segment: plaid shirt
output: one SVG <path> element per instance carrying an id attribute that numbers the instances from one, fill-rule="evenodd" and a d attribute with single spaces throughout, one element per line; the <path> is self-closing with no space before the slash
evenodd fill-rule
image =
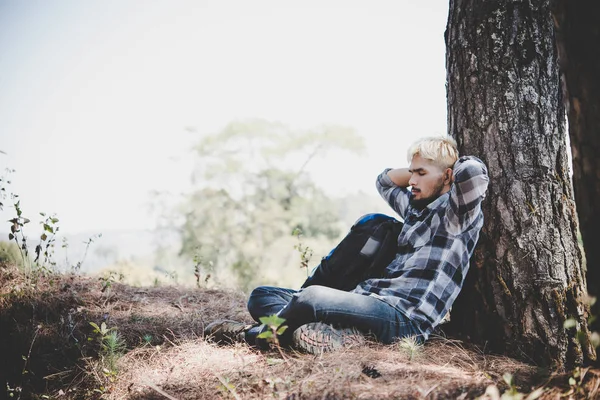
<path id="1" fill-rule="evenodd" d="M 377 188 L 380 194 L 404 220 L 404 225 L 398 239 L 399 251 L 394 260 L 386 269 L 384 279 L 370 279 L 359 284 L 352 292 L 377 297 L 393 306 L 414 322 L 420 328 L 425 340 L 447 313 L 461 290 L 469 265 L 469 260 L 474 250 L 483 222 L 483 214 L 480 206 L 488 186 L 487 167 L 476 157 L 469 156 L 460 158 L 454 165 L 454 183 L 449 191 L 442 195 L 420 211 L 412 207 L 409 202 L 412 195 L 408 189 L 396 186 L 386 173 L 391 169 L 386 169 L 377 179 Z"/>

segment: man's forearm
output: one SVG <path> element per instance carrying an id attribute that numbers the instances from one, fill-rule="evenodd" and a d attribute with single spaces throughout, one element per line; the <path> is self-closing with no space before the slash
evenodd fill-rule
<path id="1" fill-rule="evenodd" d="M 392 181 L 395 185 L 400 187 L 404 187 L 404 188 L 409 186 L 409 182 L 411 175 L 407 168 L 399 168 L 397 169 L 392 169 L 387 172 L 387 174 Z"/>

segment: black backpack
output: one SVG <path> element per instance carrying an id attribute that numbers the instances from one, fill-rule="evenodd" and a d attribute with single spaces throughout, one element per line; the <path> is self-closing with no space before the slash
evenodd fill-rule
<path id="1" fill-rule="evenodd" d="M 374 213 L 364 215 L 355 222 L 346 236 L 321 262 L 303 284 L 302 288 L 314 285 L 319 285 L 347 291 L 354 289 L 359 283 L 370 278 L 382 277 L 385 269 L 395 257 L 398 249 L 398 238 L 403 226 L 402 222 L 383 214 Z"/>

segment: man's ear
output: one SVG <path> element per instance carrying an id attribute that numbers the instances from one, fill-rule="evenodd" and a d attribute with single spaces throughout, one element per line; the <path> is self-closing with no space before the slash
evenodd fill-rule
<path id="1" fill-rule="evenodd" d="M 451 168 L 447 168 L 444 173 L 443 179 L 444 183 L 449 185 L 453 183 L 453 171 Z"/>

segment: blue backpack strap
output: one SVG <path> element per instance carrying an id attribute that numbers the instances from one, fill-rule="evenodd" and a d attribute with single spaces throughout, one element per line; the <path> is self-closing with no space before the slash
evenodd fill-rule
<path id="1" fill-rule="evenodd" d="M 387 220 L 388 219 L 394 219 L 393 217 L 380 213 L 370 213 L 362 216 L 358 219 L 357 219 L 353 225 L 354 226 L 360 225 L 372 220 L 377 219 Z"/>

